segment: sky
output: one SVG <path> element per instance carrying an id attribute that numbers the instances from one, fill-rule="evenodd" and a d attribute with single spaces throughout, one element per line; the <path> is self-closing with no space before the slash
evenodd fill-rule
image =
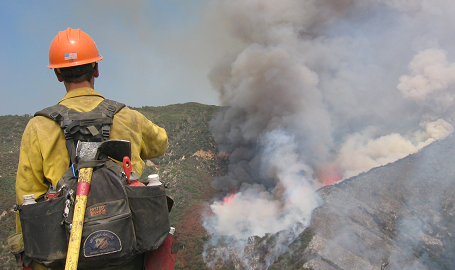
<path id="1" fill-rule="evenodd" d="M 94 39 L 103 58 L 99 63 L 100 75 L 95 82 L 95 89 L 107 98 L 122 102 L 132 107 L 151 106 L 162 106 L 179 103 L 194 102 L 213 105 L 218 105 L 218 93 L 212 89 L 207 75 L 214 62 L 222 56 L 228 43 L 219 35 L 220 31 L 206 16 L 209 5 L 207 0 L 195 0 L 179 1 L 175 0 L 127 1 L 1 1 L 0 6 L 0 84 L 0 115 L 16 115 L 31 114 L 43 108 L 56 104 L 66 94 L 63 84 L 58 82 L 52 70 L 47 68 L 49 45 L 58 32 L 69 28 L 79 28 Z"/>

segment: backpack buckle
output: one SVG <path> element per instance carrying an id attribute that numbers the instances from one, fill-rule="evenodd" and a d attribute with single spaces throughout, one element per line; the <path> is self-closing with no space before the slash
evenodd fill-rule
<path id="1" fill-rule="evenodd" d="M 66 140 L 71 140 L 73 137 L 71 133 L 70 133 L 65 129 L 64 128 L 63 132 Z"/>
<path id="2" fill-rule="evenodd" d="M 49 114 L 49 115 L 54 121 L 58 121 L 57 120 L 60 115 L 59 112 L 55 111 Z"/>
<path id="3" fill-rule="evenodd" d="M 109 140 L 110 134 L 110 126 L 106 125 L 103 125 L 101 129 L 102 137 L 107 140 L 108 138 Z"/>

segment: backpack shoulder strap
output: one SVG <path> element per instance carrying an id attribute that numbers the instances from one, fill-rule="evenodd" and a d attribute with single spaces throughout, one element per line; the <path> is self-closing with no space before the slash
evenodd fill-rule
<path id="1" fill-rule="evenodd" d="M 58 123 L 59 124 L 65 136 L 67 149 L 69 154 L 70 159 L 72 164 L 76 163 L 76 156 L 75 158 L 76 153 L 73 140 L 72 142 L 72 137 L 67 135 L 65 131 L 65 127 L 64 122 L 69 119 L 70 109 L 63 105 L 57 104 L 53 106 L 48 107 L 35 113 L 33 117 L 39 116 L 43 116 L 48 118 Z M 71 110 L 75 112 L 77 111 Z"/>
<path id="2" fill-rule="evenodd" d="M 61 121 L 63 121 L 63 115 L 67 115 L 70 109 L 69 109 L 65 106 L 58 104 L 53 106 L 52 106 L 41 110 L 35 113 L 34 116 L 43 116 L 55 121 L 60 124 Z"/>
<path id="3" fill-rule="evenodd" d="M 113 118 L 114 115 L 124 107 L 125 107 L 125 104 L 117 102 L 112 100 L 106 99 L 105 99 L 93 110 L 100 110 L 108 116 L 112 118 Z"/>

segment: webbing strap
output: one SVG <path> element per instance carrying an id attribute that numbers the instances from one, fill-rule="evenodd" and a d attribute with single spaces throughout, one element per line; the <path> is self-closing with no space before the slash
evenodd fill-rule
<path id="1" fill-rule="evenodd" d="M 74 144 L 74 143 L 71 138 L 70 139 L 66 139 L 66 145 L 68 152 L 70 158 L 71 164 L 76 164 L 77 160 L 76 159 L 76 148 Z"/>

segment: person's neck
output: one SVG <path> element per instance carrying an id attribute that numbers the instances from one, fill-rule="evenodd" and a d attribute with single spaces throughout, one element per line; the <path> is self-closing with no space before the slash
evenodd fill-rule
<path id="1" fill-rule="evenodd" d="M 85 82 L 75 83 L 70 83 L 64 82 L 67 93 L 68 92 L 74 89 L 85 87 L 95 88 L 94 87 L 94 82 L 93 82 L 83 81 Z"/>

